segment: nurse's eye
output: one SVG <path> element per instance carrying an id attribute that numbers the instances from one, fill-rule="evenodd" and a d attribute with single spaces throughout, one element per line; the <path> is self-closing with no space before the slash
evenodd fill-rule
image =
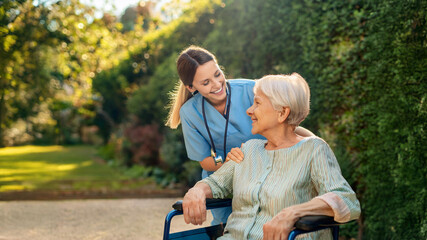
<path id="1" fill-rule="evenodd" d="M 222 74 L 219 72 L 219 71 L 213 76 L 218 77 Z"/>
<path id="2" fill-rule="evenodd" d="M 210 83 L 209 82 L 207 79 L 206 81 L 204 81 L 202 85 L 205 86 L 206 86 Z"/>

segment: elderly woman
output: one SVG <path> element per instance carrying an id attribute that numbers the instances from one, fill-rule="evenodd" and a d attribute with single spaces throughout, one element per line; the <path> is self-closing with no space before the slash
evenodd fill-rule
<path id="1" fill-rule="evenodd" d="M 184 219 L 187 223 L 202 224 L 206 218 L 205 198 L 224 198 L 233 193 L 232 211 L 223 235 L 220 239 L 286 239 L 294 224 L 301 217 L 307 215 L 322 215 L 333 216 L 336 221 L 343 222 L 358 218 L 360 211 L 360 206 L 354 192 L 341 174 L 340 168 L 332 151 L 326 142 L 315 136 L 305 138 L 296 134 L 294 129 L 308 116 L 310 92 L 306 81 L 298 74 L 288 75 L 272 75 L 266 76 L 256 82 L 254 89 L 255 94 L 254 103 L 247 111 L 252 120 L 252 134 L 262 134 L 267 140 L 257 139 L 249 140 L 240 148 L 245 158 L 239 163 L 230 160 L 211 176 L 200 181 L 186 193 L 183 202 Z M 331 234 L 328 229 L 314 233 L 306 234 L 305 239 L 331 239 Z"/>

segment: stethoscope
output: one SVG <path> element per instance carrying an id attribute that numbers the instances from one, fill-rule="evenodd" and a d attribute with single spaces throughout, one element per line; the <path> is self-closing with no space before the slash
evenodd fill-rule
<path id="1" fill-rule="evenodd" d="M 202 105 L 202 110 L 205 126 L 209 136 L 211 144 L 211 156 L 213 157 L 215 164 L 216 165 L 223 162 L 223 160 L 221 156 L 217 156 L 215 145 L 209 129 L 205 112 L 205 99 L 203 96 Z M 228 102 L 226 108 L 226 116 L 225 114 L 226 121 L 224 137 L 224 156 L 226 156 L 226 148 L 227 132 L 229 119 L 229 115 L 231 103 L 231 88 L 229 82 L 226 82 L 228 89 L 229 94 L 228 97 Z"/>

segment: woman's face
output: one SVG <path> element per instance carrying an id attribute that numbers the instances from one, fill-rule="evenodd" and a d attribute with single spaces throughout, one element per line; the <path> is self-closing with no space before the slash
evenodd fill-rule
<path id="1" fill-rule="evenodd" d="M 246 112 L 251 117 L 252 123 L 252 131 L 251 129 L 252 134 L 260 134 L 266 136 L 265 134 L 269 132 L 273 132 L 280 123 L 278 118 L 279 112 L 273 108 L 271 101 L 269 99 L 261 90 L 257 89 L 255 93 L 254 102 L 252 106 L 248 108 Z"/>
<path id="2" fill-rule="evenodd" d="M 211 61 L 199 66 L 196 71 L 194 78 L 192 87 L 186 87 L 192 92 L 196 90 L 203 96 L 213 105 L 218 105 L 224 103 L 226 100 L 226 95 L 225 78 L 223 73 L 215 62 L 216 61 Z"/>

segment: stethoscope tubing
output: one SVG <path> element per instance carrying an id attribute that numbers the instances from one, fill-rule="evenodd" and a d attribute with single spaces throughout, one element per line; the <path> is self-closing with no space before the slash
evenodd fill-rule
<path id="1" fill-rule="evenodd" d="M 214 159 L 216 165 L 217 163 L 218 158 L 217 157 L 215 145 L 209 128 L 205 112 L 205 99 L 203 96 L 202 103 L 202 112 L 206 129 L 208 133 L 211 144 L 211 152 L 213 152 L 212 156 Z M 225 114 L 226 121 L 224 137 L 224 155 L 222 156 L 226 157 L 226 144 L 228 127 L 230 110 L 231 106 L 231 88 L 229 82 L 226 82 L 229 91 L 228 98 L 228 102 L 226 108 L 226 116 Z M 219 160 L 223 161 L 220 157 Z"/>

